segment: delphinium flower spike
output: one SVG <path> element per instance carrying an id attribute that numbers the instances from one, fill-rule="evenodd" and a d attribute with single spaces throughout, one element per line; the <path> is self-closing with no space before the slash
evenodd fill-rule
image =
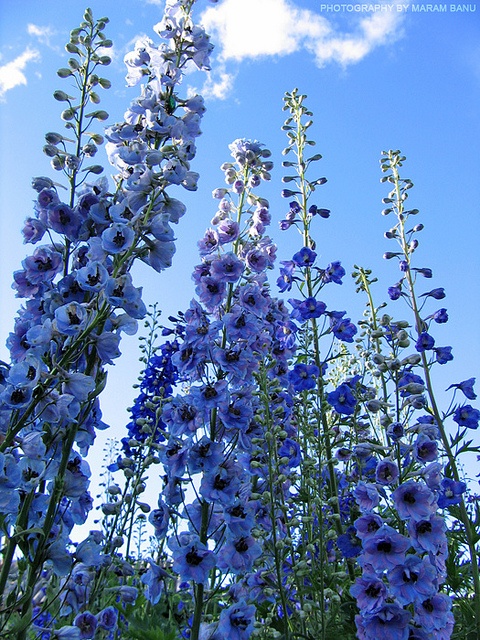
<path id="1" fill-rule="evenodd" d="M 24 638 L 32 616 L 31 597 L 45 566 L 59 579 L 69 574 L 75 560 L 68 547 L 71 527 L 85 522 L 92 503 L 88 491 L 90 471 L 85 458 L 99 428 L 104 428 L 98 398 L 106 383 L 106 366 L 118 358 L 121 333 L 135 333 L 137 321 L 146 314 L 140 288 L 134 285 L 130 270 L 135 259 L 142 259 L 158 271 L 170 266 L 174 248 L 171 226 L 184 212 L 185 206 L 166 192 L 170 184 L 193 190 L 198 176 L 188 168 L 195 151 L 194 140 L 199 134 L 199 118 L 204 109 L 201 97 L 180 99 L 177 88 L 185 68 L 191 61 L 199 68 L 208 68 L 208 55 L 212 47 L 203 29 L 194 25 L 190 17 L 194 2 L 167 2 L 166 13 L 172 24 L 172 41 L 159 47 L 149 43 L 149 54 L 129 67 L 142 69 L 138 79 L 145 78 L 141 96 L 127 112 L 126 121 L 108 130 L 110 157 L 120 171 L 113 194 L 105 177 L 90 182 L 103 168 L 90 162 L 104 137 L 92 130 L 96 122 L 103 122 L 109 115 L 99 107 L 98 87 L 109 88 L 110 82 L 98 74 L 111 60 L 103 51 L 112 45 L 103 32 L 108 19 L 95 20 L 88 8 L 79 27 L 73 30 L 66 48 L 72 58 L 57 74 L 71 83 L 70 91 L 56 90 L 54 97 L 66 106 L 61 115 L 69 134 L 47 133 L 44 151 L 62 180 L 67 182 L 67 199 L 62 201 L 62 185 L 47 177 L 34 178 L 33 187 L 37 193 L 34 216 L 27 221 L 23 230 L 25 242 L 37 245 L 13 277 L 17 297 L 27 298 L 7 342 L 13 363 L 5 368 L 0 391 L 1 455 L 8 473 L 10 498 L 2 516 L 5 545 L 0 580 L 7 630 L 14 600 L 21 602 L 21 612 L 14 625 L 19 638 Z M 30 559 L 27 564 L 18 564 L 24 574 L 10 594 L 5 593 L 16 552 Z M 42 601 L 40 615 L 57 599 L 54 593 Z M 46 237 L 51 243 L 38 244 Z"/>

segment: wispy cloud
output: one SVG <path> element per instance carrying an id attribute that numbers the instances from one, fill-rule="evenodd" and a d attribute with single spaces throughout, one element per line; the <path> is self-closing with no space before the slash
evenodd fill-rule
<path id="1" fill-rule="evenodd" d="M 30 23 L 27 26 L 27 33 L 31 36 L 37 38 L 40 43 L 45 45 L 51 49 L 55 51 L 59 51 L 60 49 L 59 45 L 52 44 L 52 38 L 57 35 L 57 31 L 50 26 L 41 26 Z"/>
<path id="2" fill-rule="evenodd" d="M 29 62 L 40 60 L 40 55 L 38 51 L 29 47 L 27 47 L 23 53 L 22 53 L 13 60 L 1 66 L 0 67 L 0 101 L 4 101 L 6 92 L 19 85 L 27 85 L 27 79 L 23 71 Z"/>
<path id="3" fill-rule="evenodd" d="M 326 17 L 317 12 L 300 8 L 291 0 L 224 0 L 221 4 L 207 9 L 200 19 L 216 45 L 221 66 L 221 77 L 217 80 L 211 78 L 205 89 L 215 97 L 225 97 L 233 84 L 226 79 L 230 63 L 270 56 L 285 56 L 301 51 L 309 52 L 318 67 L 334 61 L 344 67 L 359 62 L 375 48 L 395 41 L 402 35 L 399 27 L 404 14 L 396 11 L 365 13 L 359 13 L 349 32 L 342 32 Z"/>

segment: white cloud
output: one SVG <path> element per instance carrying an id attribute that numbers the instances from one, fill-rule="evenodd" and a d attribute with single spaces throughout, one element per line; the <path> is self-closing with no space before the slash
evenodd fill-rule
<path id="1" fill-rule="evenodd" d="M 41 43 L 58 52 L 59 47 L 51 44 L 51 38 L 57 34 L 56 30 L 49 26 L 41 26 L 30 23 L 27 26 L 27 33 L 32 36 L 36 37 L 39 41 Z"/>
<path id="2" fill-rule="evenodd" d="M 232 89 L 236 74 L 228 73 L 223 64 L 213 72 L 210 72 L 201 90 L 190 89 L 191 94 L 199 93 L 206 99 L 211 98 L 223 100 L 230 94 Z"/>
<path id="3" fill-rule="evenodd" d="M 0 67 L 0 101 L 4 100 L 5 93 L 11 89 L 19 85 L 27 85 L 27 80 L 23 72 L 27 64 L 32 61 L 37 61 L 41 58 L 38 50 L 27 47 L 24 52 L 11 61 L 1 66 Z"/>
<path id="4" fill-rule="evenodd" d="M 297 7 L 292 0 L 224 0 L 221 4 L 209 8 L 203 13 L 201 21 L 217 47 L 219 60 L 224 64 L 229 62 L 268 56 L 284 56 L 301 51 L 309 52 L 318 66 L 322 66 L 330 62 L 336 62 L 343 66 L 359 62 L 375 48 L 396 41 L 402 34 L 399 28 L 404 12 L 391 11 L 387 12 L 358 13 L 353 16 L 355 20 L 349 32 L 342 32 L 320 13 Z M 220 92 L 223 98 L 228 87 L 224 80 L 224 91 Z M 228 74 L 226 68 L 222 72 L 224 76 Z M 210 81 L 211 86 L 215 85 L 215 81 Z"/>

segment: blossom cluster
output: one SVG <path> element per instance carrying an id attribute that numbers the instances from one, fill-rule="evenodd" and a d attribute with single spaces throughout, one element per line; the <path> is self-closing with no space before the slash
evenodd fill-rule
<path id="1" fill-rule="evenodd" d="M 70 593 L 71 572 L 79 571 L 79 563 L 90 557 L 90 572 L 109 562 L 109 556 L 100 552 L 101 533 L 87 539 L 82 551 L 72 548 L 69 536 L 74 526 L 85 523 L 93 502 L 89 492 L 90 471 L 86 456 L 98 430 L 104 428 L 98 397 L 106 383 L 105 367 L 120 356 L 119 346 L 122 333 L 133 334 L 146 311 L 141 288 L 134 285 L 130 270 L 135 260 L 141 259 L 158 272 L 170 266 L 175 247 L 172 227 L 185 211 L 185 206 L 166 191 L 172 184 L 195 190 L 197 175 L 188 166 L 195 154 L 195 139 L 200 133 L 199 122 L 205 107 L 200 96 L 182 100 L 177 90 L 186 66 L 193 62 L 200 69 L 208 69 L 209 39 L 202 28 L 192 24 L 191 13 L 194 2 L 167 1 L 164 22 L 156 30 L 167 41 L 157 47 L 151 42 L 126 57 L 129 80 L 145 79 L 140 96 L 126 111 L 124 121 L 107 129 L 107 154 L 118 171 L 112 192 L 106 178 L 90 179 L 104 170 L 100 165 L 89 164 L 104 136 L 89 131 L 92 124 L 108 119 L 106 111 L 88 106 L 100 103 L 97 87 L 108 88 L 111 83 L 97 72 L 111 62 L 105 52 L 113 43 L 102 33 L 109 19 L 95 20 L 89 8 L 79 28 L 72 30 L 66 49 L 72 56 L 57 75 L 69 79 L 79 96 L 56 90 L 54 98 L 67 105 L 61 115 L 70 136 L 48 132 L 44 151 L 68 187 L 45 176 L 33 179 L 35 216 L 28 218 L 23 229 L 24 243 L 37 245 L 14 274 L 15 295 L 26 300 L 15 320 L 14 329 L 7 340 L 12 364 L 2 366 L 0 385 L 1 475 L 2 530 L 5 543 L 0 582 L 7 618 L 16 610 L 19 637 L 24 637 L 32 617 L 31 597 L 44 571 Z M 80 614 L 86 598 L 73 598 L 68 606 L 56 607 L 59 617 Z M 38 587 L 35 599 L 39 616 L 58 596 Z M 16 587 L 11 578 L 15 570 L 23 574 Z M 16 559 L 17 554 L 27 559 L 26 566 Z M 62 188 L 68 197 L 62 200 Z"/>

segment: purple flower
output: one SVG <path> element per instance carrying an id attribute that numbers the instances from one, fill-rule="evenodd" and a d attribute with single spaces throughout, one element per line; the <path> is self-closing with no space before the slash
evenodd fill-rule
<path id="1" fill-rule="evenodd" d="M 350 386 L 346 383 L 341 383 L 339 387 L 327 395 L 327 401 L 334 409 L 338 413 L 346 415 L 351 415 L 354 413 L 357 401 L 351 390 Z"/>
<path id="2" fill-rule="evenodd" d="M 378 463 L 375 472 L 375 478 L 377 483 L 384 485 L 388 485 L 396 482 L 399 476 L 399 472 L 397 464 L 391 460 L 385 459 Z"/>
<path id="3" fill-rule="evenodd" d="M 443 509 L 451 505 L 460 503 L 462 494 L 465 492 L 467 487 L 465 482 L 461 481 L 455 481 L 449 478 L 443 478 L 440 484 L 438 498 L 438 507 Z"/>
<path id="4" fill-rule="evenodd" d="M 218 502 L 225 506 L 231 506 L 235 501 L 236 495 L 240 488 L 240 475 L 243 469 L 229 460 L 213 468 L 204 474 L 200 487 L 200 493 L 203 498 L 209 502 Z"/>
<path id="5" fill-rule="evenodd" d="M 169 577 L 167 572 L 161 567 L 156 564 L 151 558 L 148 558 L 149 568 L 141 577 L 141 581 L 146 587 L 145 598 L 153 605 L 159 602 L 163 590 L 164 578 Z"/>
<path id="6" fill-rule="evenodd" d="M 383 524 L 383 522 L 380 516 L 374 513 L 366 513 L 355 520 L 354 525 L 356 529 L 358 538 L 365 539 L 374 535 Z"/>
<path id="7" fill-rule="evenodd" d="M 130 227 L 123 223 L 114 223 L 102 233 L 102 246 L 105 251 L 112 254 L 119 253 L 128 249 L 133 243 L 135 235 L 133 230 Z"/>
<path id="8" fill-rule="evenodd" d="M 219 280 L 210 275 L 207 275 L 201 278 L 195 290 L 200 300 L 208 310 L 212 310 L 221 303 L 225 296 L 226 290 L 226 286 L 225 282 Z"/>
<path id="9" fill-rule="evenodd" d="M 98 627 L 105 630 L 109 631 L 113 631 L 117 625 L 118 615 L 118 611 L 114 606 L 109 606 L 104 609 L 97 614 Z"/>
<path id="10" fill-rule="evenodd" d="M 477 396 L 473 388 L 475 382 L 475 378 L 470 378 L 466 380 L 457 384 L 453 384 L 449 386 L 447 390 L 453 388 L 461 390 L 468 399 L 472 400 L 476 399 Z"/>
<path id="11" fill-rule="evenodd" d="M 33 285 L 51 281 L 63 268 L 63 259 L 60 253 L 47 246 L 41 246 L 36 248 L 32 255 L 24 259 L 21 265 L 24 267 L 26 279 Z"/>
<path id="12" fill-rule="evenodd" d="M 435 341 L 433 337 L 424 331 L 420 334 L 418 338 L 415 346 L 417 351 L 422 352 L 432 349 L 434 347 Z"/>
<path id="13" fill-rule="evenodd" d="M 302 249 L 293 256 L 292 260 L 297 266 L 302 267 L 308 267 L 312 266 L 315 260 L 317 255 L 314 251 L 307 247 L 302 247 Z"/>
<path id="14" fill-rule="evenodd" d="M 379 609 L 371 613 L 364 616 L 363 625 L 366 640 L 407 640 L 409 635 L 408 625 L 412 614 L 393 603 L 386 603 Z"/>
<path id="15" fill-rule="evenodd" d="M 212 277 L 221 282 L 236 282 L 243 272 L 245 267 L 244 263 L 233 253 L 229 252 L 224 254 L 220 257 L 212 261 L 210 270 Z"/>
<path id="16" fill-rule="evenodd" d="M 404 562 L 405 558 L 405 553 L 410 545 L 409 540 L 384 523 L 374 535 L 364 540 L 364 553 L 360 560 L 363 565 L 370 564 L 377 571 L 381 572 L 392 568 Z"/>
<path id="17" fill-rule="evenodd" d="M 342 341 L 352 343 L 357 332 L 357 327 L 353 324 L 349 318 L 336 319 L 332 318 L 331 327 L 333 333 L 336 338 Z"/>
<path id="18" fill-rule="evenodd" d="M 211 551 L 202 543 L 197 535 L 184 532 L 178 535 L 178 540 L 176 537 L 170 538 L 168 545 L 173 553 L 173 570 L 179 574 L 181 581 L 192 581 L 198 584 L 204 584 L 208 579 L 210 570 L 215 566 L 216 562 L 215 554 Z"/>
<path id="19" fill-rule="evenodd" d="M 289 380 L 296 392 L 312 389 L 316 388 L 317 381 L 319 374 L 319 370 L 317 366 L 313 364 L 308 365 L 303 363 L 296 363 L 288 375 Z"/>
<path id="20" fill-rule="evenodd" d="M 384 603 L 387 596 L 387 591 L 385 583 L 377 577 L 373 571 L 365 571 L 361 577 L 357 578 L 356 582 L 351 586 L 350 591 L 351 595 L 356 599 L 357 605 L 363 614 L 378 610 Z"/>
<path id="21" fill-rule="evenodd" d="M 444 347 L 439 347 L 433 348 L 436 356 L 436 361 L 440 364 L 445 364 L 453 359 L 452 351 L 452 347 L 448 346 Z"/>
<path id="22" fill-rule="evenodd" d="M 354 490 L 353 494 L 357 503 L 362 511 L 371 511 L 379 504 L 380 498 L 377 488 L 374 484 L 366 483 L 360 480 Z"/>
<path id="23" fill-rule="evenodd" d="M 457 408 L 454 413 L 453 420 L 460 426 L 464 426 L 473 429 L 477 429 L 479 424 L 480 416 L 480 410 L 473 408 L 471 405 L 467 404 Z"/>
<path id="24" fill-rule="evenodd" d="M 342 279 L 345 275 L 345 269 L 341 265 L 340 261 L 334 261 L 327 266 L 325 270 L 321 270 L 321 274 L 322 280 L 325 283 L 333 282 L 337 284 L 342 284 Z"/>
<path id="25" fill-rule="evenodd" d="M 402 282 L 400 282 L 388 288 L 387 292 L 391 300 L 396 300 L 400 298 L 403 295 L 401 287 L 402 287 Z"/>
<path id="26" fill-rule="evenodd" d="M 302 458 L 300 446 L 298 442 L 289 438 L 285 438 L 278 450 L 278 454 L 280 458 L 284 457 L 288 458 L 288 467 L 293 468 L 299 466 L 301 462 Z"/>
<path id="27" fill-rule="evenodd" d="M 441 308 L 432 315 L 433 320 L 437 323 L 441 324 L 442 323 L 446 323 L 448 320 L 448 314 L 446 309 L 445 308 Z"/>
<path id="28" fill-rule="evenodd" d="M 404 563 L 395 567 L 388 572 L 388 577 L 390 588 L 392 594 L 402 606 L 417 602 L 422 602 L 435 594 L 437 590 L 436 583 L 436 570 L 427 557 L 421 558 L 415 555 L 408 555 Z"/>
<path id="29" fill-rule="evenodd" d="M 293 308 L 291 315 L 292 319 L 295 319 L 303 321 L 313 318 L 319 318 L 326 310 L 326 305 L 324 302 L 318 301 L 313 297 L 309 297 L 303 300 L 290 299 L 289 302 Z"/>
<path id="30" fill-rule="evenodd" d="M 434 494 L 425 484 L 417 482 L 413 480 L 409 480 L 398 487 L 392 494 L 393 499 L 400 518 L 405 519 L 423 520 L 429 518 L 435 511 L 436 507 Z"/>
<path id="31" fill-rule="evenodd" d="M 94 637 L 96 630 L 98 624 L 97 619 L 93 614 L 88 611 L 86 611 L 76 616 L 74 620 L 74 625 L 80 629 L 80 638 L 85 639 L 90 639 Z"/>
<path id="32" fill-rule="evenodd" d="M 446 543 L 445 531 L 446 527 L 445 520 L 439 516 L 433 514 L 429 519 L 419 520 L 410 520 L 407 524 L 409 534 L 416 549 L 421 552 L 425 551 L 435 555 L 443 548 Z"/>
<path id="33" fill-rule="evenodd" d="M 330 210 L 323 208 L 318 208 L 317 205 L 311 205 L 308 211 L 312 216 L 317 215 L 318 215 L 323 218 L 326 219 L 330 216 Z"/>
<path id="34" fill-rule="evenodd" d="M 240 600 L 221 612 L 217 632 L 219 638 L 227 638 L 230 640 L 248 640 L 253 632 L 255 613 L 255 606 L 246 604 L 244 600 Z"/>
<path id="35" fill-rule="evenodd" d="M 80 229 L 82 221 L 77 213 L 64 203 L 59 203 L 51 207 L 49 207 L 47 216 L 48 224 L 53 230 L 60 234 L 62 234 L 72 241 L 77 239 Z"/>
<path id="36" fill-rule="evenodd" d="M 439 300 L 445 298 L 445 290 L 442 288 L 438 288 L 434 289 L 429 292 L 422 294 L 422 296 L 427 297 L 432 297 L 437 300 Z"/>
<path id="37" fill-rule="evenodd" d="M 344 534 L 339 535 L 337 539 L 337 545 L 341 553 L 344 558 L 352 558 L 358 556 L 362 551 L 362 544 L 360 538 L 357 537 L 357 532 L 355 526 L 349 526 Z"/>
<path id="38" fill-rule="evenodd" d="M 168 530 L 169 520 L 169 510 L 167 506 L 160 498 L 158 501 L 158 508 L 151 511 L 148 518 L 149 522 L 153 525 L 154 529 L 154 533 L 157 538 L 162 538 Z"/>
<path id="39" fill-rule="evenodd" d="M 432 597 L 428 598 L 415 606 L 415 620 L 423 629 L 429 633 L 433 633 L 444 629 L 451 624 L 452 616 L 450 612 L 452 604 L 451 600 L 446 594 L 438 593 Z"/>
<path id="40" fill-rule="evenodd" d="M 432 462 L 436 460 L 438 456 L 438 445 L 436 440 L 431 439 L 428 435 L 421 433 L 415 441 L 413 450 L 415 458 L 421 463 Z"/>
<path id="41" fill-rule="evenodd" d="M 284 266 L 280 270 L 280 275 L 277 281 L 277 285 L 280 291 L 281 292 L 290 291 L 293 283 L 295 279 L 294 274 L 296 266 L 293 261 L 283 261 L 280 263 Z"/>
<path id="42" fill-rule="evenodd" d="M 238 223 L 228 218 L 221 221 L 220 222 L 217 228 L 217 233 L 220 244 L 224 244 L 226 243 L 235 241 L 238 237 L 239 233 L 239 227 Z"/>
<path id="43" fill-rule="evenodd" d="M 252 570 L 254 561 L 262 554 L 262 548 L 252 535 L 242 535 L 226 542 L 218 554 L 217 565 L 221 570 L 230 572 L 234 574 L 245 573 Z"/>
<path id="44" fill-rule="evenodd" d="M 248 503 L 244 505 L 240 500 L 236 500 L 233 505 L 225 508 L 224 511 L 223 516 L 229 532 L 233 538 L 239 538 L 242 536 L 249 535 L 255 523 L 254 520 L 254 513 L 252 508 Z"/>

